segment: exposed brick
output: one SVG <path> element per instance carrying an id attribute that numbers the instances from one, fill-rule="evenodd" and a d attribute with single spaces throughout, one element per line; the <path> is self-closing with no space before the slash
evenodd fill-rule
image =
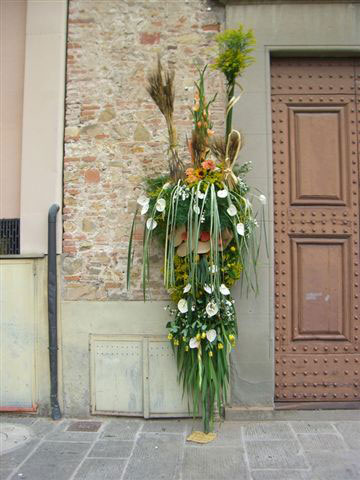
<path id="1" fill-rule="evenodd" d="M 109 0 L 110 8 L 104 7 L 104 0 L 69 0 L 68 50 L 65 133 L 64 185 L 63 279 L 65 300 L 99 300 L 142 299 L 141 277 L 143 222 L 137 225 L 133 244 L 135 248 L 131 293 L 126 292 L 126 279 L 127 249 L 132 218 L 140 192 L 139 185 L 145 177 L 167 173 L 166 146 L 166 125 L 162 116 L 146 92 L 146 75 L 156 64 L 156 52 L 160 52 L 164 65 L 174 66 L 176 74 L 175 124 L 177 128 L 181 155 L 186 163 L 190 162 L 183 139 L 192 132 L 189 108 L 193 101 L 193 82 L 197 79 L 194 65 L 200 60 L 207 64 L 213 60 L 214 37 L 224 19 L 224 7 L 218 2 L 212 2 L 212 11 L 204 10 L 204 0 L 178 1 L 174 9 L 174 0 L 162 0 L 163 8 L 158 8 L 159 3 L 128 0 Z M 209 97 L 217 91 L 218 95 L 211 111 L 216 133 L 223 134 L 225 100 L 222 76 L 213 72 L 206 78 L 206 87 Z M 152 256 L 152 299 L 168 298 L 162 286 L 162 248 L 154 241 Z M 139 33 L 139 20 L 143 30 Z"/>
<path id="2" fill-rule="evenodd" d="M 140 35 L 140 43 L 145 45 L 146 44 L 151 45 L 156 44 L 160 42 L 160 32 L 152 33 L 142 32 Z"/>
<path id="3" fill-rule="evenodd" d="M 100 172 L 96 169 L 90 169 L 85 171 L 85 181 L 88 183 L 98 183 L 100 180 Z"/>
<path id="4" fill-rule="evenodd" d="M 220 24 L 218 23 L 214 23 L 216 24 L 210 24 L 202 25 L 202 30 L 207 31 L 212 31 L 219 32 L 220 30 Z"/>

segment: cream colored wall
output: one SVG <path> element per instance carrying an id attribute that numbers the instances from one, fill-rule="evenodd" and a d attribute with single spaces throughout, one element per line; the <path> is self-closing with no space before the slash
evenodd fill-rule
<path id="1" fill-rule="evenodd" d="M 64 128 L 65 74 L 67 0 L 28 0 L 26 26 L 26 36 L 22 146 L 20 215 L 21 219 L 21 254 L 39 254 L 47 252 L 47 217 L 49 207 L 54 203 L 62 205 L 63 132 Z M 58 214 L 58 251 L 61 252 L 61 214 Z"/>
<path id="2" fill-rule="evenodd" d="M 0 5 L 0 218 L 18 218 L 20 214 L 20 178 L 21 156 L 22 116 L 25 46 L 26 0 L 1 0 Z"/>

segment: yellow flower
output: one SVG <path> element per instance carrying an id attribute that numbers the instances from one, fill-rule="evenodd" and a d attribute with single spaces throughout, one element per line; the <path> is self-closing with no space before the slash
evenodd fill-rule
<path id="1" fill-rule="evenodd" d="M 196 336 L 196 340 L 200 341 L 201 337 L 201 335 L 199 332 Z"/>
<path id="2" fill-rule="evenodd" d="M 189 350 L 189 346 L 185 346 L 185 351 L 188 352 Z"/>
<path id="3" fill-rule="evenodd" d="M 233 342 L 235 340 L 235 336 L 231 334 L 230 334 L 228 338 L 229 338 L 230 342 Z"/>
<path id="4" fill-rule="evenodd" d="M 218 344 L 218 349 L 220 350 L 224 348 L 224 345 L 221 343 Z"/>
<path id="5" fill-rule="evenodd" d="M 170 340 L 172 340 L 173 336 L 171 333 L 169 333 L 167 338 Z"/>
<path id="6" fill-rule="evenodd" d="M 179 344 L 179 340 L 175 339 L 173 343 L 174 343 L 175 346 L 178 346 Z"/>
<path id="7" fill-rule="evenodd" d="M 204 332 L 202 332 L 201 337 L 203 339 L 207 338 L 206 337 L 206 333 Z"/>
<path id="8" fill-rule="evenodd" d="M 230 249 L 233 253 L 234 252 L 236 251 L 236 248 L 233 246 L 231 246 Z"/>
<path id="9" fill-rule="evenodd" d="M 187 338 L 186 337 L 182 337 L 183 342 L 186 342 L 187 340 Z"/>
<path id="10" fill-rule="evenodd" d="M 209 357 L 213 357 L 213 352 L 211 351 L 209 351 Z"/>

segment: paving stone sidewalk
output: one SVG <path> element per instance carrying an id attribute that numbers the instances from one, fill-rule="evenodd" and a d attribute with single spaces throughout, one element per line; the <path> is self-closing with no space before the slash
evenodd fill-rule
<path id="1" fill-rule="evenodd" d="M 354 411 L 349 415 L 339 416 L 336 412 L 319 415 L 292 415 L 291 420 L 249 421 L 227 421 L 217 425 L 217 439 L 208 445 L 197 445 L 186 442 L 186 438 L 192 430 L 199 430 L 199 421 L 185 420 L 147 420 L 101 417 L 95 417 L 90 420 L 66 419 L 56 422 L 49 419 L 32 417 L 0 416 L 1 423 L 26 427 L 31 433 L 23 446 L 12 449 L 0 457 L 0 480 L 205 480 L 360 480 L 360 411 Z M 100 422 L 95 427 L 90 422 Z M 94 433 L 90 427 L 99 428 Z"/>

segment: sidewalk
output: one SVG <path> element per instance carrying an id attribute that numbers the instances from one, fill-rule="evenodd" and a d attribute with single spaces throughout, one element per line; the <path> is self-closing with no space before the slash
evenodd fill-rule
<path id="1" fill-rule="evenodd" d="M 5 416 L 0 417 L 1 425 L 14 425 L 29 433 L 24 446 L 9 445 L 11 449 L 0 457 L 0 479 L 7 480 L 186 480 L 360 480 L 360 411 L 329 412 L 299 412 L 299 419 L 279 421 L 227 421 L 217 426 L 217 439 L 208 445 L 197 445 L 186 442 L 186 437 L 193 430 L 199 429 L 200 424 L 191 420 L 148 420 L 101 417 L 94 417 L 89 420 L 66 419 L 56 422 L 46 418 Z M 5 434 L 0 434 L 2 446 L 6 447 L 8 441 Z"/>

